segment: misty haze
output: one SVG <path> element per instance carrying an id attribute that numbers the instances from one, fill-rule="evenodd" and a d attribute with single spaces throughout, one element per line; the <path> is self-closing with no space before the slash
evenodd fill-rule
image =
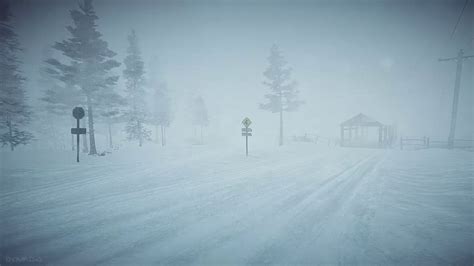
<path id="1" fill-rule="evenodd" d="M 293 0 L 0 0 L 0 265 L 455 265 L 474 265 L 474 1 L 470 0 Z"/>

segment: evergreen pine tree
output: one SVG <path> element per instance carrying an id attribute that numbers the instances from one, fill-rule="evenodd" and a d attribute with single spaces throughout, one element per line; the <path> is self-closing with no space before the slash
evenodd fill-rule
<path id="1" fill-rule="evenodd" d="M 39 107 L 36 113 L 36 119 L 40 125 L 38 125 L 46 143 L 54 142 L 67 136 L 71 141 L 71 148 L 74 152 L 76 143 L 73 135 L 68 132 L 64 132 L 63 128 L 71 126 L 76 127 L 76 121 L 71 114 L 71 106 L 83 106 L 84 104 L 83 98 L 79 90 L 71 84 L 64 83 L 52 77 L 49 66 L 49 65 L 45 66 L 41 66 L 39 70 L 40 78 L 37 84 L 43 95 L 40 99 Z M 52 49 L 46 49 L 42 51 L 44 60 L 47 60 L 52 57 Z"/>
<path id="2" fill-rule="evenodd" d="M 2 0 L 0 3 L 0 78 L 0 129 L 3 133 L 0 133 L 0 141 L 3 146 L 9 145 L 12 152 L 17 145 L 29 143 L 34 137 L 31 133 L 22 129 L 26 125 L 30 122 L 31 113 L 26 103 L 26 96 L 23 87 L 25 79 L 21 73 L 19 67 L 21 63 L 16 54 L 21 51 L 17 35 L 10 23 L 11 14 L 10 14 L 8 2 Z"/>
<path id="3" fill-rule="evenodd" d="M 171 107 L 171 98 L 170 100 L 169 92 L 167 88 L 166 83 L 161 83 L 155 90 L 154 99 L 153 122 L 156 126 L 156 141 L 158 141 L 158 126 L 161 131 L 161 142 L 162 146 L 166 145 L 166 129 L 170 124 L 172 120 Z"/>
<path id="4" fill-rule="evenodd" d="M 203 99 L 201 96 L 197 96 L 194 102 L 193 125 L 200 127 L 200 133 L 201 145 L 203 142 L 203 127 L 207 127 L 209 124 L 209 120 L 208 115 L 207 108 Z"/>
<path id="5" fill-rule="evenodd" d="M 98 153 L 97 152 L 95 141 L 94 122 L 94 110 L 100 107 L 103 102 L 109 100 L 103 95 L 109 95 L 113 94 L 113 88 L 119 77 L 109 73 L 120 64 L 112 58 L 117 54 L 110 50 L 106 41 L 102 40 L 102 34 L 98 32 L 96 22 L 98 18 L 92 6 L 92 0 L 84 0 L 79 3 L 79 8 L 71 11 L 70 12 L 73 22 L 73 26 L 68 26 L 67 29 L 71 35 L 69 39 L 58 42 L 52 47 L 59 51 L 70 61 L 65 63 L 53 58 L 46 60 L 50 66 L 49 73 L 66 85 L 72 86 L 78 89 L 87 108 L 87 116 L 90 148 L 88 153 L 94 155 Z M 71 110 L 75 106 L 70 106 Z"/>
<path id="6" fill-rule="evenodd" d="M 283 145 L 283 112 L 295 111 L 304 102 L 297 100 L 298 91 L 296 89 L 296 82 L 291 80 L 291 76 L 292 68 L 287 67 L 287 63 L 277 46 L 273 44 L 268 59 L 270 65 L 263 74 L 268 80 L 263 82 L 270 90 L 272 92 L 264 96 L 268 99 L 268 102 L 264 104 L 260 104 L 260 108 L 264 110 L 270 111 L 273 113 L 279 113 L 280 117 L 280 122 L 279 145 Z"/>
<path id="7" fill-rule="evenodd" d="M 138 140 L 139 146 L 141 147 L 144 141 L 150 139 L 150 131 L 145 126 L 145 122 L 147 117 L 144 85 L 144 63 L 141 57 L 136 34 L 133 29 L 128 37 L 129 46 L 127 50 L 128 54 L 124 60 L 125 70 L 122 72 L 126 80 L 126 88 L 127 98 L 129 102 L 129 109 L 126 115 L 127 117 L 127 122 L 125 130 L 126 131 L 128 140 Z"/>
<path id="8" fill-rule="evenodd" d="M 117 123 L 125 121 L 124 115 L 125 111 L 123 107 L 126 106 L 126 100 L 121 96 L 117 94 L 113 94 L 108 97 L 108 101 L 104 105 L 102 109 L 103 110 L 100 114 L 102 118 L 102 120 L 106 123 L 107 127 L 107 135 L 108 145 L 111 150 L 113 147 L 113 141 L 112 126 Z"/>

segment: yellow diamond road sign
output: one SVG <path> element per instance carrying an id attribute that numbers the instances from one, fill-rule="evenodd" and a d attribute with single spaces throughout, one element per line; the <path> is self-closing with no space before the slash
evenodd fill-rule
<path id="1" fill-rule="evenodd" d="M 242 123 L 245 127 L 249 127 L 252 122 L 247 116 L 242 122 Z"/>

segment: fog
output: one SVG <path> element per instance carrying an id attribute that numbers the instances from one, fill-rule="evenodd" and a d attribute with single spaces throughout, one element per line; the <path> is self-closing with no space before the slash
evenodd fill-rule
<path id="1" fill-rule="evenodd" d="M 297 111 L 284 113 L 285 136 L 315 134 L 333 139 L 339 138 L 339 124 L 359 113 L 363 113 L 383 123 L 397 125 L 400 135 L 429 136 L 446 140 L 449 130 L 456 65 L 454 61 L 438 62 L 439 58 L 455 57 L 460 48 L 467 54 L 473 53 L 473 7 L 468 6 L 455 32 L 451 35 L 464 1 L 190 1 L 121 1 L 95 0 L 94 5 L 98 18 L 98 28 L 111 49 L 117 53 L 116 60 L 123 63 L 127 47 L 127 36 L 132 28 L 136 31 L 148 81 L 166 82 L 173 99 L 174 120 L 169 129 L 169 141 L 183 142 L 191 132 L 189 103 L 195 95 L 202 95 L 208 108 L 209 126 L 204 130 L 208 140 L 226 143 L 241 143 L 240 122 L 246 115 L 252 119 L 254 130 L 253 143 L 275 145 L 278 138 L 278 115 L 258 109 L 268 90 L 262 83 L 271 45 L 277 44 L 293 71 L 292 76 L 298 83 L 299 96 L 305 103 Z M 21 67 L 28 80 L 25 86 L 32 108 L 41 104 L 42 88 L 38 84 L 38 70 L 43 64 L 45 50 L 55 43 L 69 37 L 65 27 L 72 24 L 68 10 L 77 8 L 77 1 L 27 0 L 15 0 L 12 7 L 13 22 L 24 50 L 21 56 L 24 63 Z M 473 136 L 473 60 L 465 60 L 462 78 L 456 133 L 456 137 L 469 138 Z M 125 86 L 122 74 L 123 64 L 113 72 L 121 76 L 116 89 L 123 92 Z M 105 129 L 99 124 L 95 133 L 104 134 Z M 153 82 L 148 82 L 147 91 L 152 94 Z"/>
<path id="2" fill-rule="evenodd" d="M 393 0 L 175 0 L 0 0 L 0 233 L 0 265 L 366 265 L 474 265 L 474 190 L 474 46 L 474 0 Z"/>

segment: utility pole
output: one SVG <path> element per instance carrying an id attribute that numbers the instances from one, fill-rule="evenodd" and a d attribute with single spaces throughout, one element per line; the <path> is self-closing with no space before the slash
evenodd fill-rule
<path id="1" fill-rule="evenodd" d="M 437 60 L 440 61 L 457 61 L 456 76 L 453 97 L 450 128 L 448 139 L 448 148 L 452 149 L 454 145 L 454 141 L 456 125 L 457 114 L 458 106 L 459 95 L 461 79 L 463 60 L 474 57 L 474 55 L 464 56 L 464 52 L 461 48 L 458 53 L 457 57 L 447 58 Z"/>

